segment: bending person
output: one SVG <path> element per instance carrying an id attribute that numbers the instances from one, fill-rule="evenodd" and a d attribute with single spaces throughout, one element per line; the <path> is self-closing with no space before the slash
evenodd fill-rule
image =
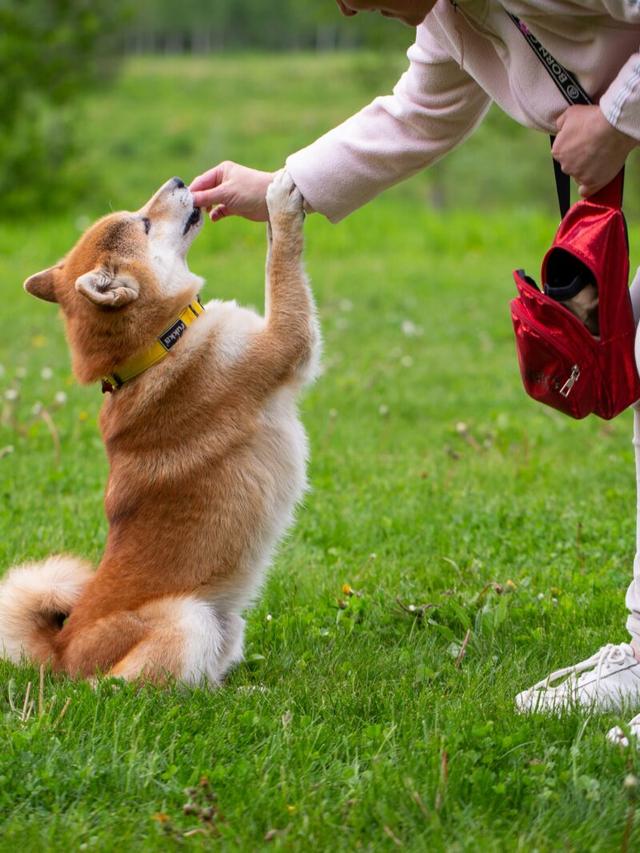
<path id="1" fill-rule="evenodd" d="M 473 133 L 493 101 L 522 126 L 556 136 L 553 153 L 565 172 L 576 180 L 581 196 L 588 196 L 605 186 L 620 171 L 630 151 L 640 143 L 640 3 L 625 0 L 520 0 L 459 0 L 336 0 L 344 15 L 376 10 L 416 27 L 416 40 L 408 53 L 410 64 L 390 96 L 381 97 L 306 148 L 288 157 L 286 166 L 305 199 L 308 210 L 319 212 L 336 223 L 389 187 L 434 163 Z M 586 661 L 558 672 L 516 697 L 520 711 L 555 711 L 578 704 L 600 711 L 640 703 L 640 558 L 635 559 L 636 578 L 628 591 L 630 643 L 607 645 Z M 191 186 L 197 204 L 209 209 L 212 221 L 234 214 L 258 221 L 267 219 L 265 193 L 273 175 L 226 161 L 198 177 Z M 508 12 L 515 13 L 552 56 L 572 72 L 597 106 L 570 106 Z M 636 413 L 636 450 L 640 477 L 640 414 Z M 632 721 L 640 733 L 640 715 Z"/>

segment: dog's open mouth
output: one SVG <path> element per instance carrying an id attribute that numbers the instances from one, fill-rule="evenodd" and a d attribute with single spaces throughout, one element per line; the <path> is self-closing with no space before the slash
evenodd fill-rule
<path id="1" fill-rule="evenodd" d="M 190 215 L 185 224 L 183 232 L 183 236 L 187 234 L 190 229 L 200 223 L 201 217 L 201 211 L 199 207 L 194 207 Z"/>

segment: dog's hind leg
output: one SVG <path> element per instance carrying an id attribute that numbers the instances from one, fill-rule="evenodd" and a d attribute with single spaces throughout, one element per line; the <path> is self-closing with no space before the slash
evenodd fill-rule
<path id="1" fill-rule="evenodd" d="M 140 680 L 161 683 L 172 677 L 181 683 L 193 686 L 204 684 L 215 685 L 219 684 L 226 668 L 231 665 L 231 653 L 237 654 L 237 643 L 228 648 L 225 635 L 225 619 L 219 618 L 213 606 L 207 602 L 193 597 L 167 597 L 142 606 L 136 614 L 147 629 L 144 637 L 127 652 L 110 670 L 108 674 L 128 680 Z"/>
<path id="2" fill-rule="evenodd" d="M 58 668 L 72 677 L 90 677 L 100 673 L 104 674 L 115 664 L 146 638 L 149 630 L 148 626 L 136 611 L 121 610 L 93 619 L 69 620 L 60 635 L 60 648 Z M 75 613 L 76 617 L 85 615 L 80 612 L 81 604 Z"/>

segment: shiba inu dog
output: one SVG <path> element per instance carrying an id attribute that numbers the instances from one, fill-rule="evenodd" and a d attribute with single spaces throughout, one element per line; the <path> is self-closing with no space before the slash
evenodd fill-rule
<path id="1" fill-rule="evenodd" d="M 81 559 L 62 555 L 12 569 L 0 583 L 0 654 L 14 661 L 50 662 L 54 669 L 78 678 L 100 674 L 159 682 L 171 677 L 188 684 L 218 684 L 232 665 L 242 659 L 244 627 L 242 613 L 257 593 L 275 546 L 289 525 L 306 483 L 307 440 L 296 411 L 296 396 L 317 374 L 320 338 L 313 299 L 302 267 L 304 202 L 289 176 L 282 171 L 266 195 L 270 215 L 265 318 L 232 302 L 213 301 L 203 309 L 197 298 L 203 282 L 187 268 L 186 254 L 201 225 L 201 216 L 182 180 L 170 179 L 138 213 L 113 213 L 94 224 L 60 264 L 28 278 L 24 287 L 31 295 L 59 304 L 65 322 L 74 373 L 82 383 L 102 381 L 106 396 L 99 421 L 110 468 L 104 503 L 109 529 L 104 555 L 96 571 Z"/>

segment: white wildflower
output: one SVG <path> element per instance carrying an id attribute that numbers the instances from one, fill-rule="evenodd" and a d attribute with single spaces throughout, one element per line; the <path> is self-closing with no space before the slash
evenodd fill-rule
<path id="1" fill-rule="evenodd" d="M 14 401 L 18 399 L 19 395 L 18 390 L 14 388 L 10 388 L 5 391 L 4 396 L 7 401 Z"/>
<path id="2" fill-rule="evenodd" d="M 389 414 L 389 408 L 386 404 L 381 404 L 378 409 L 378 412 L 380 416 L 385 417 Z"/>
<path id="3" fill-rule="evenodd" d="M 412 366 L 414 362 L 413 363 L 413 359 L 410 355 L 406 355 L 401 358 L 401 365 L 404 367 L 408 368 Z"/>
<path id="4" fill-rule="evenodd" d="M 63 391 L 58 391 L 55 395 L 54 400 L 57 405 L 64 405 L 67 401 L 67 394 Z"/>
<path id="5" fill-rule="evenodd" d="M 43 409 L 43 404 L 40 402 L 36 402 L 33 406 L 31 411 L 33 416 L 37 416 L 40 415 Z"/>
<path id="6" fill-rule="evenodd" d="M 41 371 L 41 378 L 46 381 L 50 380 L 53 376 L 53 370 L 49 367 L 43 367 Z"/>
<path id="7" fill-rule="evenodd" d="M 404 335 L 408 337 L 421 336 L 423 333 L 423 328 L 417 325 L 410 320 L 404 320 L 401 324 L 401 330 Z"/>

